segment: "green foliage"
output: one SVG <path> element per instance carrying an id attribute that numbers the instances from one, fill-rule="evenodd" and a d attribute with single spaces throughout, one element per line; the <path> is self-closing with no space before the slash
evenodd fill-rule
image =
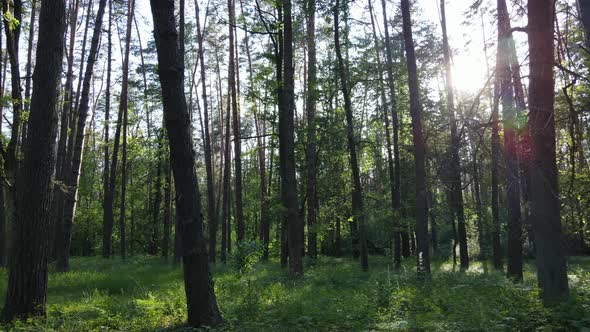
<path id="1" fill-rule="evenodd" d="M 508 331 L 572 331 L 590 329 L 590 260 L 583 258 L 572 258 L 569 274 L 572 293 L 570 301 L 557 308 L 547 309 L 542 306 L 534 280 L 533 266 L 527 265 L 524 283 L 515 285 L 485 264 L 476 263 L 465 273 L 453 271 L 451 262 L 434 263 L 432 280 L 426 281 L 416 278 L 412 259 L 407 260 L 399 273 L 391 270 L 390 257 L 374 256 L 371 260 L 371 272 L 363 273 L 353 260 L 320 257 L 317 264 L 307 269 L 304 279 L 295 281 L 288 278 L 286 271 L 281 270 L 276 262 L 251 264 L 248 270 L 236 271 L 233 267 L 221 265 L 214 267 L 215 289 L 225 323 L 215 331 Z M 0 327 L 0 330 L 27 331 L 148 331 L 181 328 L 186 319 L 185 297 L 181 269 L 164 264 L 157 258 L 135 257 L 126 261 L 95 258 L 77 258 L 72 260 L 72 271 L 65 273 L 51 273 L 49 278 L 48 315 L 47 320 L 35 319 Z M 1 270 L 0 294 L 6 294 L 6 270 Z M 243 251 L 255 249 L 255 243 L 244 242 Z"/>
<path id="2" fill-rule="evenodd" d="M 232 254 L 232 263 L 237 272 L 245 273 L 251 270 L 255 264 L 259 261 L 262 256 L 263 252 L 263 247 L 261 243 L 257 241 L 245 240 L 238 243 L 235 250 Z"/>

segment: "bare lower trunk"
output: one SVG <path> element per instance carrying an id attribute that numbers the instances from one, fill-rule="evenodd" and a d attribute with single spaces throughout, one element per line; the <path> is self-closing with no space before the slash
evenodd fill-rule
<path id="1" fill-rule="evenodd" d="M 54 0 L 51 6 L 42 6 L 39 21 L 39 35 L 36 56 L 36 67 L 33 76 L 33 94 L 31 100 L 28 137 L 24 152 L 24 161 L 19 178 L 20 184 L 16 208 L 18 212 L 15 220 L 13 256 L 10 263 L 6 300 L 2 313 L 2 319 L 7 322 L 17 318 L 25 319 L 30 316 L 44 316 L 46 312 L 46 301 L 48 274 L 48 226 L 50 219 L 51 180 L 55 157 L 54 152 L 57 129 L 57 104 L 64 49 L 54 45 L 63 45 L 65 28 L 65 2 L 61 0 Z"/>
<path id="2" fill-rule="evenodd" d="M 409 0 L 401 0 L 402 15 L 403 21 L 403 33 L 404 37 L 408 71 L 408 81 L 410 96 L 410 110 L 412 121 L 413 137 L 414 147 L 416 186 L 416 240 L 417 254 L 416 254 L 418 274 L 430 274 L 430 257 L 428 239 L 427 195 L 425 163 L 425 145 L 423 135 L 418 77 L 412 33 L 412 25 L 410 15 L 410 7 Z"/>

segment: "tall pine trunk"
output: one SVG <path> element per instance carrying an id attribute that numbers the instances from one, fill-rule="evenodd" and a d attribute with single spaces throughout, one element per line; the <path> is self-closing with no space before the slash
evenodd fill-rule
<path id="1" fill-rule="evenodd" d="M 176 210 L 182 241 L 185 289 L 186 293 L 189 325 L 197 327 L 204 325 L 213 326 L 221 321 L 221 315 L 218 308 L 208 264 L 207 252 L 203 234 L 200 194 L 195 169 L 195 161 L 188 112 L 184 92 L 184 64 L 181 60 L 178 37 L 175 25 L 174 6 L 174 1 L 150 0 L 154 24 L 154 32 L 158 57 L 158 70 L 162 91 L 165 121 L 169 139 L 170 153 L 176 193 Z"/>
<path id="2" fill-rule="evenodd" d="M 403 24 L 403 31 L 408 71 L 408 82 L 410 97 L 410 110 L 412 122 L 415 164 L 416 198 L 416 206 L 415 210 L 416 222 L 416 244 L 417 254 L 416 254 L 418 274 L 430 274 L 430 258 L 428 234 L 428 217 L 426 176 L 425 165 L 425 142 L 423 136 L 419 90 L 419 86 L 412 30 L 412 24 L 410 14 L 410 5 L 409 0 L 401 0 L 401 4 Z"/>
<path id="3" fill-rule="evenodd" d="M 462 185 L 460 169 L 460 160 L 459 156 L 460 144 L 460 138 L 457 131 L 457 124 L 455 114 L 454 96 L 450 57 L 450 49 L 447 36 L 446 18 L 445 11 L 445 0 L 440 0 L 441 18 L 441 23 L 443 35 L 443 51 L 445 66 L 445 80 L 447 103 L 447 109 L 449 118 L 451 133 L 451 142 L 450 146 L 451 150 L 451 175 L 452 205 L 455 212 L 454 215 L 457 220 L 457 232 L 459 244 L 460 260 L 460 265 L 463 270 L 469 268 L 469 259 L 467 245 L 467 239 L 463 201 Z"/>
<path id="4" fill-rule="evenodd" d="M 368 257 L 365 219 L 362 196 L 362 190 L 360 178 L 360 171 L 356 147 L 352 109 L 352 105 L 347 74 L 340 46 L 339 16 L 340 8 L 340 1 L 336 0 L 334 11 L 334 32 L 335 50 L 338 61 L 338 70 L 341 88 L 344 98 L 346 119 L 347 139 L 349 154 L 349 160 L 352 173 L 353 188 L 352 195 L 352 209 L 353 219 L 358 228 L 359 241 L 360 261 L 363 271 L 368 271 Z"/>
<path id="5" fill-rule="evenodd" d="M 308 60 L 307 67 L 307 83 L 306 113 L 308 122 L 307 135 L 306 164 L 307 168 L 307 220 L 308 236 L 307 240 L 308 248 L 308 256 L 312 258 L 317 258 L 317 232 L 318 228 L 317 223 L 317 191 L 316 187 L 317 181 L 316 140 L 316 101 L 318 97 L 317 86 L 317 67 L 315 35 L 315 22 L 316 0 L 307 0 L 306 14 L 307 18 L 306 37 Z"/>
<path id="6" fill-rule="evenodd" d="M 75 213 L 76 204 L 84 146 L 86 121 L 88 116 L 90 97 L 90 87 L 94 66 L 98 53 L 99 40 L 102 29 L 102 22 L 106 5 L 106 0 L 100 0 L 96 18 L 85 74 L 83 80 L 81 97 L 77 112 L 77 122 L 74 139 L 69 142 L 73 143 L 68 146 L 68 150 L 72 152 L 72 158 L 70 162 L 69 158 L 65 163 L 70 163 L 68 169 L 71 173 L 67 175 L 65 179 L 67 190 L 64 194 L 64 203 L 63 218 L 61 224 L 62 229 L 59 233 L 59 239 L 62 241 L 57 253 L 57 270 L 66 272 L 69 268 L 69 256 L 71 241 L 71 233 L 73 220 Z"/>
<path id="7" fill-rule="evenodd" d="M 57 130 L 57 105 L 62 67 L 64 35 L 66 25 L 64 0 L 54 0 L 51 6 L 42 6 L 39 21 L 39 34 L 36 55 L 36 65 L 33 76 L 33 91 L 30 110 L 27 143 L 24 150 L 24 161 L 19 178 L 20 184 L 16 206 L 17 210 L 14 232 L 14 245 L 13 256 L 10 261 L 10 269 L 5 304 L 1 317 L 5 321 L 37 315 L 45 315 L 48 274 L 48 226 L 50 219 L 51 180 L 54 166 L 55 152 L 55 141 Z"/>
<path id="8" fill-rule="evenodd" d="M 565 249 L 563 245 L 558 184 L 558 174 L 556 162 L 555 120 L 554 113 L 554 79 L 553 74 L 554 52 L 554 2 L 550 0 L 528 0 L 528 36 L 530 60 L 529 79 L 529 128 L 532 138 L 532 165 L 530 179 L 531 190 L 532 216 L 537 253 L 537 276 L 543 302 L 549 305 L 562 300 L 566 298 L 569 291 L 566 264 Z"/>
<path id="9" fill-rule="evenodd" d="M 279 134 L 281 186 L 281 197 L 283 206 L 286 210 L 287 228 L 287 237 L 289 260 L 289 272 L 292 277 L 303 276 L 303 262 L 302 258 L 303 244 L 303 221 L 299 214 L 298 209 L 299 202 L 298 198 L 295 162 L 294 119 L 295 107 L 293 49 L 293 32 L 291 0 L 283 0 L 284 13 L 283 28 L 283 85 L 281 105 L 279 112 Z"/>
<path id="10" fill-rule="evenodd" d="M 409 246 L 407 225 L 401 221 L 401 197 L 400 193 L 401 175 L 399 144 L 399 139 L 400 123 L 397 111 L 397 100 L 395 92 L 395 87 L 393 69 L 393 55 L 391 42 L 389 32 L 389 28 L 387 16 L 386 1 L 381 0 L 384 24 L 385 40 L 385 50 L 387 62 L 387 80 L 390 99 L 390 104 L 392 117 L 393 133 L 394 175 L 392 181 L 392 206 L 394 210 L 394 224 L 394 263 L 396 268 L 401 267 L 401 258 L 402 252 L 405 258 L 409 256 Z M 389 117 L 387 110 L 385 116 Z"/>

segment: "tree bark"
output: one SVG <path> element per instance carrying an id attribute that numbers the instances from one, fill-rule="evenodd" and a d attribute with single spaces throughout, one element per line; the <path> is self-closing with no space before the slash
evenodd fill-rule
<path id="1" fill-rule="evenodd" d="M 207 188 L 207 211 L 209 226 L 209 258 L 210 262 L 215 263 L 216 251 L 217 223 L 217 218 L 215 208 L 215 196 L 213 183 L 214 179 L 212 161 L 212 156 L 211 141 L 209 129 L 209 109 L 206 85 L 206 66 L 204 58 L 204 48 L 203 44 L 204 36 L 204 32 L 201 28 L 198 1 L 195 0 L 196 19 L 198 46 L 199 47 L 198 54 L 201 67 L 202 93 L 204 120 L 204 147 Z"/>
<path id="2" fill-rule="evenodd" d="M 565 250 L 563 244 L 560 210 L 558 182 L 558 173 L 556 163 L 556 151 L 554 105 L 554 81 L 553 74 L 554 52 L 553 30 L 554 24 L 554 2 L 549 0 L 528 0 L 528 35 L 530 62 L 529 109 L 529 127 L 532 139 L 532 149 L 531 188 L 532 216 L 537 253 L 537 276 L 543 302 L 548 305 L 564 300 L 567 296 L 569 291 L 567 275 Z"/>
<path id="3" fill-rule="evenodd" d="M 58 271 L 67 271 L 69 268 L 69 255 L 71 243 L 71 233 L 73 220 L 75 212 L 82 160 L 85 136 L 85 128 L 88 115 L 90 86 L 94 67 L 98 53 L 99 40 L 102 29 L 102 22 L 106 5 L 106 0 L 100 0 L 97 14 L 85 73 L 82 86 L 81 98 L 78 110 L 78 114 L 75 135 L 75 139 L 70 141 L 74 144 L 67 147 L 72 154 L 71 162 L 68 158 L 65 163 L 71 163 L 67 170 L 72 172 L 65 177 L 67 190 L 64 194 L 64 204 L 63 219 L 61 225 L 62 229 L 59 236 L 62 243 L 57 254 L 57 267 Z"/>
<path id="4" fill-rule="evenodd" d="M 497 0 L 498 12 L 498 45 L 497 62 L 499 66 L 496 70 L 497 80 L 499 82 L 500 96 L 502 103 L 504 138 L 504 156 L 505 162 L 508 211 L 508 244 L 507 267 L 507 276 L 516 281 L 521 281 L 523 277 L 522 238 L 522 224 L 520 206 L 519 164 L 517 153 L 517 135 L 516 130 L 517 122 L 514 100 L 514 89 L 510 65 L 512 37 L 510 30 L 510 24 L 508 12 L 505 0 Z"/>
<path id="5" fill-rule="evenodd" d="M 281 106 L 279 112 L 279 134 L 281 186 L 281 193 L 282 203 L 286 213 L 288 231 L 287 239 L 289 251 L 289 272 L 292 277 L 299 277 L 303 275 L 303 262 L 302 258 L 303 240 L 302 236 L 303 232 L 303 221 L 300 217 L 298 211 L 298 201 L 295 161 L 294 122 L 295 105 L 294 86 L 293 41 L 293 28 L 292 21 L 291 0 L 283 0 L 284 15 L 283 26 L 283 69 L 284 75 L 282 85 L 283 85 Z"/>
<path id="6" fill-rule="evenodd" d="M 360 179 L 360 171 L 357 156 L 352 109 L 352 105 L 346 70 L 340 47 L 339 32 L 339 24 L 340 1 L 336 0 L 334 11 L 334 30 L 335 50 L 338 61 L 338 70 L 341 86 L 342 93 L 344 97 L 346 120 L 348 149 L 350 154 L 349 159 L 352 175 L 353 186 L 352 197 L 352 213 L 354 221 L 358 225 L 360 257 L 361 266 L 364 271 L 368 271 L 368 258 L 366 232 L 365 218 L 362 197 L 362 189 Z"/>
<path id="7" fill-rule="evenodd" d="M 454 94 L 453 89 L 453 82 L 450 59 L 450 49 L 447 36 L 446 18 L 445 11 L 445 0 L 440 0 L 441 18 L 441 23 L 443 35 L 443 51 L 445 66 L 445 80 L 447 103 L 447 109 L 450 123 L 451 149 L 451 175 L 452 204 L 455 211 L 454 215 L 457 220 L 457 228 L 459 244 L 460 258 L 460 268 L 466 270 L 469 266 L 469 258 L 467 244 L 467 239 L 463 201 L 462 185 L 460 169 L 460 160 L 459 156 L 460 144 L 460 138 L 457 132 L 457 124 L 455 116 Z"/>
<path id="8" fill-rule="evenodd" d="M 403 31 L 408 71 L 408 83 L 410 95 L 410 110 L 412 122 L 415 164 L 416 190 L 416 208 L 415 212 L 416 220 L 416 224 L 417 270 L 419 275 L 426 274 L 430 274 L 430 259 L 428 233 L 428 223 L 427 194 L 425 164 L 425 145 L 422 126 L 418 76 L 416 63 L 411 21 L 409 0 L 401 0 L 401 4 L 403 25 Z"/>
<path id="9" fill-rule="evenodd" d="M 401 216 L 401 197 L 400 193 L 401 187 L 401 175 L 399 145 L 399 130 L 400 124 L 397 109 L 397 100 L 395 90 L 393 67 L 393 56 L 392 47 L 389 34 L 389 26 L 387 17 L 386 0 L 381 0 L 384 24 L 385 42 L 385 50 L 387 62 L 387 79 L 390 98 L 392 116 L 393 132 L 393 144 L 394 168 L 394 174 L 392 186 L 392 204 L 394 211 L 394 218 L 398 218 L 394 225 L 394 265 L 397 267 L 401 266 L 401 256 L 403 251 L 404 257 L 409 257 L 409 241 L 405 240 L 400 243 L 400 240 L 408 238 L 408 233 L 407 226 L 400 222 Z M 389 116 L 387 110 L 385 117 Z"/>
<path id="10" fill-rule="evenodd" d="M 307 81 L 306 112 L 308 125 L 307 130 L 307 144 L 306 155 L 307 177 L 307 197 L 308 201 L 307 208 L 307 220 L 308 236 L 307 240 L 308 250 L 308 256 L 315 259 L 317 255 L 317 193 L 316 185 L 317 181 L 316 140 L 316 101 L 318 96 L 317 87 L 317 67 L 315 35 L 315 22 L 316 0 L 308 0 L 306 11 L 307 22 L 306 31 L 306 37 L 308 61 L 307 66 Z"/>
<path id="11" fill-rule="evenodd" d="M 103 250 L 102 252 L 103 258 L 109 257 L 111 250 L 112 220 L 109 226 L 107 216 L 109 212 L 107 205 L 107 201 L 110 191 L 110 178 L 109 143 L 109 129 L 111 100 L 111 90 L 112 54 L 112 0 L 109 0 L 109 17 L 107 33 L 108 34 L 107 47 L 107 85 L 105 93 L 105 110 L 104 133 L 104 164 L 103 197 Z M 112 215 L 112 200 L 111 202 L 111 217 Z"/>
<path id="12" fill-rule="evenodd" d="M 24 161 L 19 177 L 20 184 L 16 207 L 13 257 L 10 261 L 10 268 L 5 305 L 2 312 L 2 319 L 7 322 L 19 317 L 25 319 L 30 316 L 45 315 L 48 274 L 48 225 L 50 221 L 51 178 L 53 173 L 55 154 L 55 138 L 57 131 L 57 106 L 63 57 L 63 49 L 65 26 L 65 2 L 61 0 L 54 0 L 51 6 L 42 6 L 39 21 L 39 35 L 36 54 L 36 65 L 33 77 L 33 92 L 31 102 L 27 143 L 24 150 Z"/>
<path id="13" fill-rule="evenodd" d="M 176 196 L 176 211 L 182 238 L 182 252 L 189 325 L 197 327 L 204 325 L 213 326 L 221 321 L 221 315 L 218 308 L 208 264 L 207 252 L 204 240 L 202 226 L 201 203 L 195 169 L 195 160 L 187 108 L 184 93 L 184 77 L 183 73 L 184 65 L 181 61 L 180 52 L 174 16 L 174 1 L 150 0 L 154 24 L 154 32 L 158 57 L 158 72 L 161 84 L 166 128 L 168 133 L 172 168 L 175 182 Z"/>
<path id="14" fill-rule="evenodd" d="M 232 121 L 234 144 L 235 189 L 236 209 L 236 239 L 238 244 L 244 240 L 244 236 L 245 230 L 244 226 L 242 200 L 242 171 L 241 150 L 240 127 L 240 118 L 238 106 L 236 81 L 235 42 L 235 0 L 228 0 L 229 20 L 229 62 L 228 67 L 229 71 L 228 78 L 228 84 L 230 88 L 231 98 L 231 102 L 228 102 L 228 108 L 231 103 L 232 111 Z"/>

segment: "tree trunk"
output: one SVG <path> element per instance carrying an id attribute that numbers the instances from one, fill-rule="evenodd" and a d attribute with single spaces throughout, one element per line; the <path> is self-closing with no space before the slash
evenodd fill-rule
<path id="1" fill-rule="evenodd" d="M 199 47 L 198 54 L 201 67 L 202 93 L 204 120 L 204 147 L 207 189 L 207 213 L 209 225 L 209 258 L 210 262 L 215 263 L 217 228 L 217 220 L 215 208 L 215 193 L 214 195 L 212 156 L 211 142 L 209 128 L 209 109 L 207 93 L 205 81 L 207 77 L 206 74 L 206 66 L 204 58 L 204 48 L 203 44 L 204 36 L 204 31 L 201 30 L 199 8 L 197 0 L 195 0 L 196 19 L 198 46 Z M 202 30 L 206 30 L 204 26 Z"/>
<path id="2" fill-rule="evenodd" d="M 416 218 L 417 266 L 418 274 L 430 274 L 430 259 L 428 233 L 428 219 L 426 178 L 425 165 L 425 144 L 423 136 L 420 99 L 419 94 L 419 84 L 411 26 L 410 7 L 409 0 L 401 0 L 401 4 L 403 24 L 403 33 L 404 37 L 408 71 L 408 83 L 410 95 L 410 110 L 412 122 L 415 164 L 416 188 L 416 207 L 415 214 Z"/>
<path id="3" fill-rule="evenodd" d="M 529 127 L 532 139 L 532 151 L 531 188 L 532 216 L 537 252 L 537 276 L 543 302 L 548 305 L 558 302 L 566 298 L 569 292 L 566 265 L 565 251 L 563 244 L 560 210 L 558 182 L 558 173 L 556 163 L 556 151 L 554 105 L 554 80 L 553 76 L 554 50 L 553 34 L 554 10 L 554 2 L 549 0 L 528 0 L 528 36 L 530 60 L 529 112 Z"/>
<path id="4" fill-rule="evenodd" d="M 201 203 L 195 169 L 195 161 L 186 102 L 184 94 L 184 77 L 183 72 L 184 64 L 180 60 L 180 50 L 178 46 L 178 34 L 175 27 L 174 10 L 174 1 L 150 0 L 154 24 L 154 32 L 158 57 L 158 71 L 161 84 L 164 109 L 164 114 L 169 141 L 171 160 L 176 192 L 176 211 L 182 238 L 182 247 L 184 271 L 185 289 L 187 299 L 188 319 L 189 325 L 197 327 L 204 325 L 213 326 L 221 321 L 221 315 L 218 308 L 208 264 L 207 252 L 204 240 L 202 226 Z"/>
<path id="5" fill-rule="evenodd" d="M 7 0 L 2 0 L 2 10 L 4 17 L 13 17 L 18 23 L 13 26 L 4 19 L 4 29 L 6 37 L 6 51 L 10 63 L 11 81 L 11 97 L 13 109 L 13 114 L 10 132 L 10 139 L 7 145 L 4 156 L 4 174 L 6 182 L 10 184 L 7 188 L 6 193 L 6 205 L 9 229 L 14 229 L 18 185 L 17 180 L 18 179 L 19 161 L 18 154 L 21 123 L 22 101 L 22 96 L 20 83 L 19 46 L 19 40 L 21 28 L 22 16 L 22 0 L 16 0 L 10 2 Z M 12 239 L 8 236 L 9 248 L 10 252 Z"/>
<path id="6" fill-rule="evenodd" d="M 282 84 L 283 86 L 281 106 L 279 113 L 279 132 L 281 187 L 281 195 L 283 207 L 285 208 L 287 221 L 287 239 L 289 251 L 289 272 L 292 277 L 299 277 L 303 275 L 303 262 L 302 258 L 303 240 L 302 236 L 303 230 L 303 221 L 300 217 L 298 211 L 298 201 L 295 158 L 294 125 L 295 102 L 294 87 L 293 38 L 293 32 L 291 6 L 291 0 L 283 0 L 284 9 L 283 32 L 283 69 L 284 75 Z"/>
<path id="7" fill-rule="evenodd" d="M 353 188 L 352 195 L 352 213 L 354 221 L 358 226 L 361 266 L 364 271 L 368 271 L 368 258 L 366 232 L 365 218 L 362 197 L 362 189 L 360 179 L 360 171 L 357 156 L 352 109 L 352 105 L 345 64 L 340 50 L 339 29 L 339 21 L 340 1 L 336 0 L 334 11 L 334 30 L 335 50 L 338 61 L 338 69 L 342 93 L 344 97 L 346 119 L 348 148 L 350 156 L 349 160 L 352 173 Z"/>
<path id="8" fill-rule="evenodd" d="M 32 69 L 33 44 L 36 21 L 37 5 L 37 0 L 31 0 L 31 12 L 28 35 L 27 60 L 25 68 L 26 72 L 25 81 L 25 100 L 30 100 L 31 89 Z M 22 129 L 21 134 L 21 144 L 24 146 L 26 142 L 27 128 L 27 123 L 25 122 Z M 30 109 L 30 103 L 24 103 L 24 109 L 27 113 Z"/>
<path id="9" fill-rule="evenodd" d="M 517 154 L 517 136 L 516 132 L 517 120 L 514 102 L 514 92 L 510 65 L 512 36 L 510 30 L 510 24 L 508 12 L 505 0 L 497 0 L 498 12 L 498 43 L 497 62 L 499 66 L 496 70 L 497 80 L 499 82 L 500 96 L 502 104 L 504 135 L 504 157 L 506 165 L 506 179 L 508 211 L 508 244 L 507 267 L 507 276 L 516 281 L 521 281 L 523 277 L 522 238 L 522 225 L 520 207 L 520 197 L 519 166 Z"/>
<path id="10" fill-rule="evenodd" d="M 72 172 L 65 177 L 67 190 L 64 194 L 64 204 L 63 219 L 61 224 L 60 241 L 63 241 L 57 253 L 57 267 L 58 271 L 67 271 L 69 268 L 69 256 L 71 241 L 71 233 L 73 220 L 75 212 L 80 172 L 82 162 L 85 133 L 86 120 L 88 115 L 90 86 L 94 67 L 98 53 L 99 40 L 102 29 L 102 22 L 106 5 L 106 0 L 100 0 L 93 33 L 82 89 L 81 98 L 78 110 L 77 124 L 75 134 L 75 139 L 70 141 L 74 144 L 68 146 L 68 150 L 72 152 L 72 158 L 70 162 L 69 158 L 65 163 L 71 163 L 67 170 Z"/>
<path id="11" fill-rule="evenodd" d="M 457 219 L 457 226 L 459 245 L 461 269 L 466 270 L 469 266 L 469 260 L 467 244 L 467 239 L 463 201 L 462 185 L 460 169 L 460 160 L 459 156 L 460 144 L 460 138 L 457 132 L 457 124 L 455 116 L 454 96 L 450 57 L 450 50 L 448 42 L 447 34 L 445 10 L 445 0 L 440 0 L 441 17 L 441 21 L 443 36 L 443 52 L 445 64 L 445 71 L 446 77 L 445 84 L 446 88 L 447 106 L 451 131 L 451 189 L 453 194 L 452 204 L 455 211 L 454 215 Z"/>
<path id="12" fill-rule="evenodd" d="M 389 26 L 387 17 L 386 0 L 381 0 L 384 24 L 385 42 L 385 47 L 387 63 L 387 79 L 390 97 L 393 129 L 393 153 L 395 162 L 393 182 L 391 185 L 393 190 L 392 193 L 392 204 L 394 211 L 394 217 L 396 219 L 394 226 L 394 263 L 397 268 L 401 265 L 402 250 L 405 258 L 409 256 L 409 243 L 407 240 L 400 243 L 400 240 L 408 238 L 408 233 L 407 226 L 400 222 L 401 216 L 400 210 L 401 204 L 401 197 L 400 193 L 401 187 L 401 176 L 399 144 L 399 133 L 400 123 L 397 111 L 397 100 L 395 92 L 394 76 L 393 71 L 393 56 L 392 47 L 389 34 Z M 386 117 L 388 117 L 388 112 L 386 111 Z"/>
<path id="13" fill-rule="evenodd" d="M 19 177 L 20 185 L 17 197 L 13 256 L 10 262 L 10 268 L 5 305 L 2 312 L 2 321 L 10 321 L 16 318 L 25 319 L 30 316 L 45 315 L 48 274 L 48 225 L 50 221 L 51 178 L 53 173 L 55 154 L 55 138 L 57 131 L 57 114 L 58 90 L 62 70 L 64 34 L 66 25 L 65 12 L 65 1 L 57 0 L 50 6 L 42 6 L 40 13 L 38 42 L 36 54 L 36 66 L 33 76 L 33 93 L 31 101 L 27 142 L 24 151 L 24 162 Z"/>
<path id="14" fill-rule="evenodd" d="M 307 220 L 308 236 L 307 240 L 308 244 L 308 256 L 312 258 L 317 258 L 317 195 L 316 185 L 317 181 L 316 140 L 316 101 L 318 96 L 317 87 L 317 67 L 315 33 L 315 22 L 316 0 L 308 0 L 306 11 L 307 22 L 306 31 L 306 37 L 308 61 L 307 66 L 307 80 L 306 85 L 307 89 L 306 108 L 307 122 L 308 120 L 307 135 L 306 164 L 307 168 L 307 197 L 308 201 L 307 208 Z"/>
<path id="15" fill-rule="evenodd" d="M 172 179 L 171 180 L 172 174 L 169 160 L 167 160 L 165 170 L 165 177 L 164 200 L 164 206 L 163 210 L 164 218 L 164 232 L 162 246 L 162 255 L 165 262 L 168 262 L 171 228 L 171 209 L 172 193 L 171 189 Z"/>
<path id="16" fill-rule="evenodd" d="M 107 85 L 105 95 L 104 147 L 104 169 L 103 192 L 103 249 L 102 254 L 104 259 L 110 256 L 111 248 L 112 223 L 107 225 L 107 216 L 109 212 L 107 208 L 107 200 L 110 190 L 110 173 L 109 168 L 110 164 L 109 157 L 109 129 L 111 100 L 111 89 L 112 53 L 112 0 L 109 0 L 109 19 L 107 33 L 108 33 L 107 58 Z M 112 200 L 111 202 L 111 217 L 112 215 Z"/>
<path id="17" fill-rule="evenodd" d="M 58 148 L 56 164 L 56 182 L 62 185 L 54 186 L 52 200 L 52 208 L 53 218 L 50 230 L 53 236 L 50 242 L 52 249 L 51 257 L 56 259 L 60 256 L 64 246 L 63 227 L 64 197 L 66 179 L 68 175 L 69 165 L 67 158 L 68 128 L 70 124 L 69 118 L 74 111 L 73 104 L 73 67 L 74 63 L 75 31 L 77 24 L 77 15 L 79 4 L 76 0 L 70 3 L 70 19 L 69 26 L 70 30 L 68 51 L 66 60 L 68 65 L 66 75 L 66 79 L 63 96 L 63 100 Z M 90 20 L 90 13 L 91 9 L 89 8 L 87 14 L 87 20 Z M 82 57 L 81 62 L 85 61 Z"/>
<path id="18" fill-rule="evenodd" d="M 232 120 L 234 142 L 235 182 L 236 216 L 236 226 L 237 244 L 244 240 L 244 236 L 245 230 L 244 226 L 242 200 L 242 172 L 241 149 L 240 126 L 240 118 L 238 106 L 236 82 L 236 69 L 234 44 L 235 34 L 235 0 L 228 0 L 229 20 L 229 62 L 228 67 L 229 71 L 228 78 L 228 84 L 230 88 L 231 98 L 231 102 L 228 102 L 228 108 L 231 103 L 233 122 Z"/>

